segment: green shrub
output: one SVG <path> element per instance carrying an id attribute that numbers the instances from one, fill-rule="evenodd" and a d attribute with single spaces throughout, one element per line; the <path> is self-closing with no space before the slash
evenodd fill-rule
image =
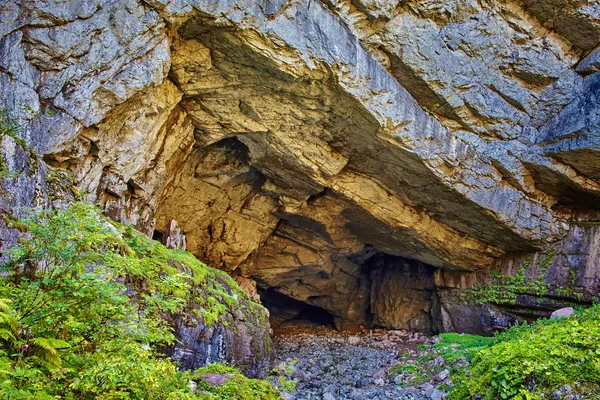
<path id="1" fill-rule="evenodd" d="M 556 320 L 540 320 L 534 323 L 515 326 L 498 335 L 490 345 L 473 351 L 471 365 L 460 375 L 453 378 L 458 382 L 451 394 L 451 399 L 464 399 L 476 397 L 482 399 L 538 399 L 545 398 L 564 384 L 569 384 L 581 392 L 595 393 L 600 384 L 600 305 L 595 305 L 573 317 Z"/>
<path id="2" fill-rule="evenodd" d="M 21 243 L 12 249 L 10 260 L 0 266 L 0 399 L 202 399 L 188 387 L 190 374 L 177 371 L 174 362 L 160 354 L 156 349 L 174 342 L 175 338 L 167 316 L 183 312 L 191 305 L 195 307 L 215 307 L 211 312 L 214 319 L 225 311 L 222 303 L 243 300 L 237 307 L 247 307 L 246 312 L 260 306 L 252 303 L 230 277 L 203 264 L 187 252 L 169 249 L 130 228 L 110 222 L 93 205 L 77 203 L 64 210 L 31 212 L 30 216 L 18 222 L 26 233 Z"/>

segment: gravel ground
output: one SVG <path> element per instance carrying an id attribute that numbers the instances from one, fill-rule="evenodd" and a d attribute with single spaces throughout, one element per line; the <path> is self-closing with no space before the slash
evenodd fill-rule
<path id="1" fill-rule="evenodd" d="M 297 326 L 288 326 L 276 333 L 275 342 L 278 359 L 277 369 L 282 376 L 296 380 L 296 390 L 286 395 L 288 399 L 301 400 L 315 399 L 332 400 L 344 399 L 369 400 L 375 399 L 420 400 L 431 399 L 430 393 L 425 393 L 417 388 L 402 388 L 397 385 L 390 373 L 391 368 L 398 364 L 398 352 L 407 349 L 413 349 L 417 344 L 426 340 L 423 336 L 402 331 L 389 331 L 377 330 L 354 335 L 345 335 L 321 326 L 310 327 L 308 323 L 297 323 Z"/>

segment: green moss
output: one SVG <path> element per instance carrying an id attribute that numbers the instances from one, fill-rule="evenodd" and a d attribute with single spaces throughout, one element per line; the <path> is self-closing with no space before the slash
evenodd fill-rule
<path id="1" fill-rule="evenodd" d="M 542 272 L 545 274 L 552 265 L 552 263 L 555 253 L 553 249 L 551 249 L 546 253 L 544 258 L 543 260 L 539 260 L 538 263 L 542 268 Z"/>
<path id="2" fill-rule="evenodd" d="M 263 324 L 266 320 L 266 314 L 262 306 L 252 301 L 230 276 L 224 272 L 210 267 L 201 262 L 189 252 L 176 249 L 167 249 L 163 245 L 128 227 L 112 221 L 112 224 L 123 234 L 124 240 L 123 246 L 128 256 L 126 261 L 123 265 L 124 271 L 132 277 L 135 287 L 145 287 L 153 294 L 161 293 L 174 294 L 183 300 L 186 308 L 196 309 L 195 314 L 203 319 L 206 325 L 211 326 L 219 322 L 228 324 L 229 315 L 234 308 L 238 309 L 255 320 L 250 323 Z"/>
<path id="3" fill-rule="evenodd" d="M 584 226 L 588 226 L 592 227 L 593 226 L 598 226 L 600 225 L 600 221 L 583 221 L 579 222 L 574 222 L 574 224 Z"/>
<path id="4" fill-rule="evenodd" d="M 439 335 L 441 340 L 433 346 L 446 360 L 453 361 L 460 357 L 471 354 L 473 350 L 488 346 L 497 340 L 494 338 L 468 334 L 448 333 L 443 333 Z"/>
<path id="5" fill-rule="evenodd" d="M 473 289 L 465 290 L 463 300 L 472 301 L 479 305 L 491 303 L 498 304 L 515 304 L 519 295 L 524 295 L 535 296 L 540 301 L 552 291 L 559 289 L 545 282 L 545 277 L 549 269 L 552 265 L 555 254 L 553 250 L 549 250 L 543 257 L 539 256 L 534 264 L 529 256 L 522 261 L 522 267 L 518 269 L 514 275 L 501 273 L 499 269 L 491 271 L 490 276 L 491 282 Z M 538 266 L 537 272 L 533 267 Z"/>
<path id="6" fill-rule="evenodd" d="M 211 400 L 278 400 L 283 398 L 272 388 L 268 382 L 261 380 L 247 378 L 234 369 L 222 364 L 211 364 L 209 366 L 196 370 L 192 377 L 197 383 L 198 390 L 202 391 L 201 396 L 202 399 Z M 212 385 L 201 377 L 206 374 L 226 375 L 227 381 L 221 385 L 217 386 Z"/>

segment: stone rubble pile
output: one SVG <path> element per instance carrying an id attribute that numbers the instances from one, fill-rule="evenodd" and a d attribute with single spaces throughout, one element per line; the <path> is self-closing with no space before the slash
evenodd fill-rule
<path id="1" fill-rule="evenodd" d="M 276 336 L 275 345 L 277 356 L 277 366 L 274 370 L 283 375 L 288 375 L 288 379 L 296 380 L 295 392 L 283 394 L 287 400 L 340 400 L 345 399 L 362 400 L 381 399 L 410 400 L 440 400 L 445 398 L 446 393 L 439 389 L 442 385 L 450 383 L 448 369 L 431 377 L 431 381 L 415 387 L 405 385 L 405 376 L 393 373 L 398 367 L 400 353 L 418 353 L 418 345 L 432 342 L 422 334 L 400 330 L 366 330 L 356 334 L 349 335 L 322 328 L 316 334 L 307 331 Z"/>

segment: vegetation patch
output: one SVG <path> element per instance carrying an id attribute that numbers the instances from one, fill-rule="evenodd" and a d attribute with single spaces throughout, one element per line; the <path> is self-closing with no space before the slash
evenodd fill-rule
<path id="1" fill-rule="evenodd" d="M 498 335 L 490 345 L 472 351 L 470 366 L 455 378 L 457 385 L 451 393 L 451 399 L 478 398 L 484 400 L 517 398 L 522 399 L 539 399 L 550 398 L 551 394 L 565 384 L 569 385 L 586 398 L 597 393 L 600 382 L 600 305 L 596 305 L 572 317 L 555 320 L 539 320 L 534 323 L 515 326 Z"/>
<path id="2" fill-rule="evenodd" d="M 449 399 L 456 400 L 474 399 L 483 400 L 511 399 L 534 400 L 550 399 L 557 390 L 567 384 L 573 389 L 572 394 L 582 399 L 594 399 L 600 385 L 600 305 L 595 305 L 589 309 L 577 311 L 572 317 L 553 320 L 543 319 L 530 324 L 516 325 L 503 332 L 491 337 L 451 333 L 442 334 L 415 352 L 407 351 L 401 361 L 392 373 L 401 377 L 398 381 L 407 386 L 418 386 L 433 379 L 441 371 L 448 368 L 450 375 L 439 388 L 449 393 Z"/>
<path id="3" fill-rule="evenodd" d="M 448 369 L 453 374 L 466 366 L 472 358 L 472 352 L 477 349 L 488 346 L 498 339 L 491 337 L 486 337 L 475 335 L 451 333 L 442 333 L 431 343 L 420 344 L 415 351 L 409 350 L 405 350 L 399 355 L 400 363 L 390 371 L 391 376 L 402 375 L 402 386 L 418 386 L 430 380 L 444 369 Z"/>
<path id="4" fill-rule="evenodd" d="M 63 210 L 30 212 L 30 216 L 15 223 L 25 232 L 23 241 L 12 249 L 11 259 L 0 267 L 0 399 L 187 399 L 210 398 L 243 399 L 247 397 L 221 397 L 217 390 L 214 397 L 196 393 L 190 386 L 191 373 L 177 371 L 175 363 L 157 350 L 176 341 L 168 318 L 193 308 L 214 316 L 205 320 L 207 324 L 216 323 L 228 307 L 236 307 L 260 320 L 267 317 L 258 304 L 253 303 L 227 274 L 204 265 L 188 252 L 169 249 L 130 228 L 111 222 L 94 206 L 86 203 L 77 203 Z"/>
<path id="5" fill-rule="evenodd" d="M 555 295 L 565 297 L 572 297 L 580 300 L 585 294 L 575 288 L 548 284 L 545 279 L 555 254 L 553 250 L 549 250 L 544 256 L 539 257 L 533 265 L 531 258 L 527 258 L 522 261 L 522 267 L 518 269 L 514 275 L 508 274 L 504 274 L 498 269 L 491 271 L 489 275 L 491 282 L 472 289 L 466 289 L 461 294 L 463 300 L 476 302 L 474 303 L 478 305 L 493 304 L 499 304 L 512 305 L 516 304 L 519 296 L 530 296 L 534 301 L 541 302 L 547 299 L 548 295 Z M 575 284 L 573 275 L 571 279 L 573 287 Z"/>
<path id="6" fill-rule="evenodd" d="M 200 399 L 207 400 L 227 400 L 231 399 L 242 400 L 278 400 L 282 398 L 280 394 L 266 381 L 247 378 L 233 368 L 220 364 L 212 364 L 208 366 L 197 370 L 193 374 L 194 381 L 197 382 L 197 390 L 200 395 Z M 214 385 L 202 377 L 208 374 L 224 376 L 226 380 L 222 385 Z"/>
<path id="7" fill-rule="evenodd" d="M 490 303 L 501 304 L 516 304 L 519 295 L 532 295 L 541 298 L 549 293 L 550 285 L 544 282 L 542 276 L 534 277 L 527 276 L 525 265 L 519 269 L 515 275 L 503 274 L 498 270 L 492 271 L 489 276 L 492 281 L 490 284 L 481 286 L 476 289 L 469 289 L 465 290 L 465 294 L 468 299 L 474 300 L 476 304 L 481 305 Z"/>

